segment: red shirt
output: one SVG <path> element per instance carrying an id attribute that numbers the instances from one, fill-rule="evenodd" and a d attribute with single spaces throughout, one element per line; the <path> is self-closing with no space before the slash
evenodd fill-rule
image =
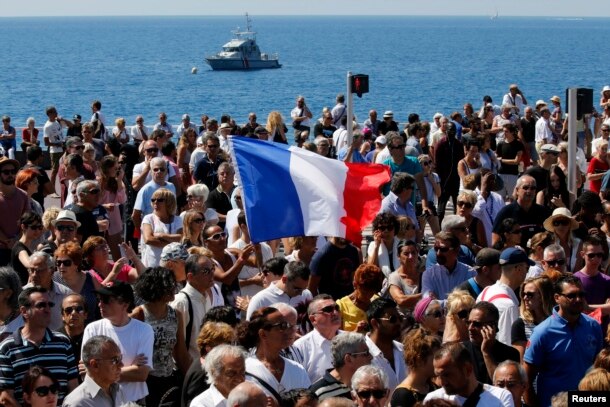
<path id="1" fill-rule="evenodd" d="M 610 167 L 606 161 L 603 161 L 596 157 L 593 157 L 590 162 L 588 167 L 587 174 L 599 174 L 605 172 L 610 169 Z M 599 194 L 601 188 L 602 178 L 590 181 L 590 190 L 595 193 Z"/>

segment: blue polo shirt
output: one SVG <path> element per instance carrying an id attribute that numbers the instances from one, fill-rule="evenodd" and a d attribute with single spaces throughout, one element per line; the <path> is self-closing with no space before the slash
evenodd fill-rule
<path id="1" fill-rule="evenodd" d="M 597 354 L 603 348 L 603 337 L 601 328 L 598 322 L 582 313 L 574 329 L 569 327 L 567 321 L 558 314 L 559 307 L 556 305 L 551 316 L 538 325 L 534 330 L 524 356 L 524 361 L 537 367 L 539 371 L 537 382 L 538 396 L 541 406 L 551 406 L 551 396 L 561 391 L 576 390 L 580 381 L 591 366 Z"/>

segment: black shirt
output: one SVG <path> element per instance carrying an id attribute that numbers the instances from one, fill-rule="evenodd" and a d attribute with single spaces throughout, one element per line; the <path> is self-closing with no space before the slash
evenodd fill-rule
<path id="1" fill-rule="evenodd" d="M 520 151 L 524 150 L 523 144 L 518 140 L 514 139 L 513 141 L 509 142 L 503 141 L 498 144 L 496 153 L 499 159 L 514 159 Z M 501 163 L 498 172 L 500 174 L 514 175 L 518 175 L 518 164 L 510 164 Z"/>
<path id="2" fill-rule="evenodd" d="M 532 116 L 532 120 L 528 121 L 524 118 L 521 119 L 522 132 L 524 141 L 530 143 L 535 141 L 535 130 L 536 120 Z"/>
<path id="3" fill-rule="evenodd" d="M 473 360 L 475 375 L 478 381 L 483 383 L 492 384 L 492 380 L 489 376 L 480 347 L 470 341 L 466 341 L 462 343 L 470 352 Z M 520 362 L 520 355 L 518 351 L 511 346 L 506 345 L 495 339 L 491 352 L 491 356 L 496 365 L 506 360 L 512 360 L 518 363 Z"/>
<path id="4" fill-rule="evenodd" d="M 210 191 L 208 198 L 205 205 L 209 208 L 215 209 L 219 214 L 226 215 L 232 208 L 230 198 L 231 190 L 228 194 L 220 191 L 216 187 L 216 189 Z M 225 222 L 219 222 L 220 227 L 224 228 Z"/>
<path id="5" fill-rule="evenodd" d="M 207 390 L 210 386 L 207 382 L 207 376 L 205 371 L 202 367 L 200 359 L 198 358 L 193 361 L 184 379 L 182 388 L 181 407 L 186 407 L 190 406 L 192 400 L 197 396 Z"/>
<path id="6" fill-rule="evenodd" d="M 97 218 L 104 218 L 106 215 L 106 211 L 103 207 L 99 206 L 92 211 L 86 209 L 79 205 L 74 204 L 67 208 L 76 214 L 76 220 L 80 222 L 81 226 L 77 230 L 77 234 L 82 236 L 81 245 L 91 236 L 103 236 L 103 233 L 99 229 L 97 222 Z"/>
<path id="7" fill-rule="evenodd" d="M 206 154 L 199 162 L 195 168 L 193 176 L 195 180 L 199 183 L 204 184 L 208 187 L 209 191 L 214 190 L 218 185 L 218 168 L 222 162 L 226 161 L 218 156 L 213 163 L 209 159 Z"/>
<path id="8" fill-rule="evenodd" d="M 318 292 L 328 294 L 332 296 L 335 301 L 352 293 L 354 289 L 353 284 L 353 276 L 356 269 L 359 265 L 359 260 L 358 251 L 353 245 L 349 245 L 344 248 L 340 248 L 328 241 L 323 247 L 314 254 L 310 265 L 311 275 L 320 277 Z"/>
<path id="9" fill-rule="evenodd" d="M 527 247 L 528 240 L 535 234 L 544 231 L 543 222 L 551 215 L 551 211 L 549 208 L 533 203 L 529 211 L 525 211 L 516 201 L 507 205 L 501 209 L 497 216 L 493 226 L 493 232 L 498 234 L 501 227 L 502 221 L 508 218 L 513 218 L 520 226 L 522 232 L 521 241 L 521 247 Z"/>
<path id="10" fill-rule="evenodd" d="M 388 123 L 385 120 L 380 123 L 378 128 L 379 134 L 384 135 L 388 132 L 390 131 L 394 131 L 398 132 L 399 131 L 397 123 L 393 120 Z"/>
<path id="11" fill-rule="evenodd" d="M 314 137 L 320 136 L 321 135 L 327 138 L 332 138 L 333 134 L 337 129 L 334 125 L 325 126 L 321 123 L 319 123 L 319 122 L 315 124 L 314 129 Z"/>

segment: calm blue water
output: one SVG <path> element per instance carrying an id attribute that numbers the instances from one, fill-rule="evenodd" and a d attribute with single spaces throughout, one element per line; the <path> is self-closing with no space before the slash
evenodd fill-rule
<path id="1" fill-rule="evenodd" d="M 59 18 L 1 19 L 4 66 L 0 71 L 0 114 L 10 114 L 14 126 L 21 127 L 30 114 L 37 119 L 37 125 L 44 124 L 44 107 L 53 103 L 66 118 L 78 112 L 88 119 L 90 102 L 96 98 L 102 101 L 107 120 L 122 116 L 132 125 L 136 114 L 143 114 L 148 125 L 155 124 L 157 112 L 166 111 L 172 124 L 179 124 L 180 116 L 187 111 L 196 122 L 202 112 L 216 118 L 228 112 L 240 123 L 246 122 L 248 111 L 256 111 L 263 124 L 269 111 L 280 110 L 288 121 L 296 95 L 303 94 L 315 116 L 325 106 L 333 106 L 336 93 L 345 92 L 345 72 L 369 73 L 371 92 L 355 102 L 355 112 L 361 122 L 370 108 L 395 111 L 395 119 L 404 123 L 409 113 L 416 112 L 428 119 L 437 111 L 449 113 L 468 101 L 479 107 L 482 96 L 489 93 L 498 104 L 510 83 L 517 81 L 530 103 L 557 94 L 564 98 L 566 86 L 594 87 L 596 104 L 601 86 L 609 84 L 607 56 L 599 47 L 610 34 L 609 19 L 568 20 L 528 18 L 501 18 L 493 22 L 487 18 L 391 17 L 253 17 L 253 23 L 262 52 L 279 52 L 283 69 L 245 72 L 214 72 L 204 63 L 203 56 L 215 52 L 231 37 L 230 30 L 245 25 L 243 16 L 229 17 Z M 196 76 L 189 73 L 194 65 L 200 69 Z"/>

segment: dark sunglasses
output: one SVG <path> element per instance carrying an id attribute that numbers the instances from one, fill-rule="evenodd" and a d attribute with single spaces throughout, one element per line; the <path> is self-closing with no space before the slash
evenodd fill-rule
<path id="1" fill-rule="evenodd" d="M 219 145 L 207 145 L 207 148 L 219 148 Z"/>
<path id="2" fill-rule="evenodd" d="M 423 160 L 422 165 L 427 166 L 431 164 L 433 162 L 431 161 L 424 161 Z"/>
<path id="3" fill-rule="evenodd" d="M 484 322 L 468 320 L 467 323 L 468 326 L 472 325 L 472 326 L 476 328 L 480 328 L 484 326 L 488 325 L 488 323 L 484 323 Z"/>
<path id="4" fill-rule="evenodd" d="M 566 260 L 564 259 L 560 259 L 556 260 L 552 260 L 544 261 L 550 266 L 562 266 L 566 264 Z"/>
<path id="5" fill-rule="evenodd" d="M 68 267 L 72 266 L 73 263 L 71 259 L 68 259 L 64 260 L 56 260 L 56 265 L 57 267 L 61 267 L 62 265 Z"/>
<path id="6" fill-rule="evenodd" d="M 224 232 L 220 232 L 213 235 L 206 239 L 207 240 L 209 240 L 218 241 L 226 238 L 226 233 Z"/>
<path id="7" fill-rule="evenodd" d="M 41 230 L 43 229 L 43 225 L 37 224 L 35 225 L 29 225 L 28 228 L 32 230 Z"/>
<path id="8" fill-rule="evenodd" d="M 404 144 L 399 144 L 401 145 L 391 146 L 388 148 L 392 149 L 403 149 L 407 146 Z"/>
<path id="9" fill-rule="evenodd" d="M 204 223 L 205 221 L 205 219 L 203 218 L 196 218 L 198 219 L 193 219 L 193 222 L 200 224 Z"/>
<path id="10" fill-rule="evenodd" d="M 376 399 L 383 399 L 387 394 L 387 390 L 385 389 L 374 389 L 370 390 L 365 390 L 357 391 L 356 394 L 357 394 L 359 398 L 366 400 L 370 399 L 371 396 Z"/>
<path id="11" fill-rule="evenodd" d="M 576 292 L 568 294 L 566 294 L 560 293 L 559 295 L 567 298 L 571 300 L 573 300 L 577 298 L 584 299 L 586 294 L 584 291 L 580 291 L 582 292 Z"/>
<path id="12" fill-rule="evenodd" d="M 461 207 L 465 207 L 466 209 L 470 209 L 474 206 L 469 202 L 461 201 L 458 201 L 457 204 L 457 206 Z"/>
<path id="13" fill-rule="evenodd" d="M 467 318 L 469 315 L 471 310 L 469 309 L 465 309 L 456 313 L 457 317 L 461 319 L 467 319 Z"/>
<path id="14" fill-rule="evenodd" d="M 426 316 L 434 318 L 440 318 L 445 314 L 440 310 L 438 310 L 431 313 L 427 313 Z"/>
<path id="15" fill-rule="evenodd" d="M 151 153 L 158 153 L 158 148 L 149 148 L 144 150 L 146 151 L 144 152 Z"/>
<path id="16" fill-rule="evenodd" d="M 14 170 L 3 170 L 0 172 L 4 175 L 16 175 L 18 171 L 17 169 L 12 169 Z"/>
<path id="17" fill-rule="evenodd" d="M 163 198 L 152 198 L 151 201 L 151 203 L 164 203 L 165 201 L 165 199 Z"/>
<path id="18" fill-rule="evenodd" d="M 341 311 L 340 310 L 340 308 L 337 304 L 333 304 L 324 307 L 317 311 L 317 313 L 323 313 L 330 314 L 336 311 L 337 312 Z"/>
<path id="19" fill-rule="evenodd" d="M 61 232 L 65 231 L 72 232 L 76 229 L 75 226 L 65 225 L 59 225 L 55 227 L 57 228 L 56 229 Z"/>
<path id="20" fill-rule="evenodd" d="M 204 268 L 206 267 L 202 268 L 201 267 L 200 274 L 204 275 L 208 275 L 214 272 L 215 269 L 213 267 L 209 268 Z"/>
<path id="21" fill-rule="evenodd" d="M 84 148 L 84 146 L 80 145 L 78 146 L 72 146 L 72 148 L 79 150 L 83 150 Z"/>
<path id="22" fill-rule="evenodd" d="M 553 220 L 552 224 L 554 227 L 561 226 L 567 226 L 571 223 L 570 219 L 564 218 L 562 219 L 557 219 Z"/>
<path id="23" fill-rule="evenodd" d="M 34 307 L 38 309 L 52 308 L 56 305 L 55 304 L 54 302 L 46 302 L 42 301 L 44 302 L 40 302 L 33 304 Z"/>
<path id="24" fill-rule="evenodd" d="M 599 252 L 595 252 L 597 253 L 588 253 L 586 254 L 589 259 L 594 259 L 596 257 L 603 258 L 604 254 L 605 253 Z"/>
<path id="25" fill-rule="evenodd" d="M 530 190 L 535 190 L 536 188 L 536 186 L 525 185 L 520 188 L 527 191 Z"/>
<path id="26" fill-rule="evenodd" d="M 84 307 L 82 306 L 77 306 L 75 307 L 65 307 L 63 311 L 65 315 L 69 315 L 73 313 L 75 311 L 80 314 L 84 312 Z"/>
<path id="27" fill-rule="evenodd" d="M 382 231 L 393 231 L 394 229 L 394 227 L 390 225 L 381 225 L 377 227 L 377 230 Z"/>
<path id="28" fill-rule="evenodd" d="M 36 394 L 40 397 L 44 397 L 48 395 L 50 391 L 53 395 L 58 393 L 58 385 L 56 384 L 52 384 L 49 386 L 40 386 L 35 388 L 34 390 Z"/>
<path id="29" fill-rule="evenodd" d="M 452 249 L 449 247 L 434 246 L 434 251 L 436 252 L 447 253 L 447 252 Z"/>
<path id="30" fill-rule="evenodd" d="M 523 298 L 533 298 L 535 296 L 536 292 L 523 292 L 522 295 Z"/>
<path id="31" fill-rule="evenodd" d="M 269 324 L 268 327 L 270 329 L 277 328 L 281 331 L 285 331 L 294 327 L 294 325 L 284 321 L 285 322 L 280 322 L 272 324 Z"/>

